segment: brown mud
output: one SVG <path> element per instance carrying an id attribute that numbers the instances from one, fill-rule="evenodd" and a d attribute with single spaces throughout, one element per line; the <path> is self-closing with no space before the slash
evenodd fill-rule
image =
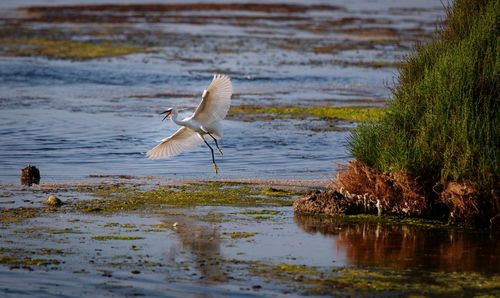
<path id="1" fill-rule="evenodd" d="M 372 214 L 435 219 L 454 223 L 470 225 L 489 225 L 499 229 L 498 221 L 500 210 L 500 202 L 497 189 L 486 192 L 480 192 L 471 185 L 466 183 L 450 182 L 445 185 L 437 183 L 431 183 L 405 173 L 381 173 L 357 161 L 353 161 L 348 164 L 347 168 L 339 171 L 335 179 L 325 192 L 316 191 L 298 199 L 294 204 L 294 211 L 299 213 L 337 215 L 342 214 Z"/>

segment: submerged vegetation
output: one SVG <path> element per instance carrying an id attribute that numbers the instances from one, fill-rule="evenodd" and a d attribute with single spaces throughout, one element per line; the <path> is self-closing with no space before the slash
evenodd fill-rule
<path id="1" fill-rule="evenodd" d="M 39 266 L 53 265 L 57 265 L 61 262 L 55 259 L 49 259 L 31 258 L 27 257 L 25 258 L 21 258 L 14 256 L 0 256 L 0 264 L 3 264 L 8 265 L 12 267 L 21 266 L 28 266 L 32 265 Z"/>
<path id="2" fill-rule="evenodd" d="M 150 209 L 157 208 L 164 206 L 172 208 L 186 208 L 198 206 L 222 206 L 226 205 L 235 206 L 291 206 L 293 202 L 290 200 L 291 192 L 280 196 L 263 194 L 259 188 L 252 187 L 245 185 L 232 183 L 214 182 L 213 183 L 185 185 L 183 186 L 167 186 L 146 190 L 142 190 L 135 187 L 129 187 L 121 185 L 105 187 L 100 187 L 94 190 L 88 190 L 101 199 L 82 201 L 76 204 L 77 210 L 84 212 L 99 212 L 108 213 Z"/>
<path id="3" fill-rule="evenodd" d="M 93 236 L 92 239 L 95 240 L 99 241 L 116 240 L 140 240 L 145 238 L 143 237 L 135 236 L 117 235 L 99 235 L 97 236 Z"/>
<path id="4" fill-rule="evenodd" d="M 1 224 L 12 223 L 17 223 L 25 220 L 28 219 L 36 217 L 42 212 L 40 208 L 29 208 L 23 207 L 25 208 L 16 208 L 0 209 L 0 222 Z"/>
<path id="5" fill-rule="evenodd" d="M 235 106 L 231 108 L 230 112 L 233 116 L 254 114 L 252 115 L 265 114 L 272 115 L 276 117 L 287 117 L 296 118 L 313 117 L 329 119 L 335 119 L 354 122 L 363 122 L 376 120 L 384 114 L 385 109 L 381 108 L 367 107 L 339 107 L 323 106 L 311 107 L 289 106 L 249 106 Z"/>
<path id="6" fill-rule="evenodd" d="M 429 216 L 468 222 L 493 223 L 499 211 L 500 173 L 500 103 L 499 98 L 500 74 L 498 35 L 500 8 L 498 1 L 478 0 L 457 0 L 449 11 L 447 23 L 434 40 L 410 55 L 400 69 L 400 79 L 386 113 L 378 120 L 361 125 L 355 131 L 350 140 L 350 150 L 357 160 L 337 177 L 336 189 L 355 204 L 364 203 L 366 211 L 374 209 L 377 203 L 381 209 L 400 215 Z M 351 194 L 362 194 L 362 198 Z"/>
<path id="7" fill-rule="evenodd" d="M 406 295 L 429 295 L 435 297 L 446 297 L 457 294 L 466 296 L 481 295 L 485 297 L 496 297 L 500 292 L 500 284 L 497 276 L 487 276 L 476 273 L 436 272 L 423 272 L 416 270 L 393 270 L 385 268 L 359 268 L 353 267 L 335 268 L 329 271 L 322 268 L 301 265 L 285 264 L 250 263 L 250 270 L 254 274 L 268 279 L 291 283 L 311 295 L 357 295 L 369 294 L 370 297 L 399 296 L 402 292 Z"/>
<path id="8" fill-rule="evenodd" d="M 7 45 L 0 50 L 1 54 L 8 56 L 41 56 L 49 58 L 55 58 L 81 60 L 121 56 L 140 52 L 145 50 L 140 47 L 122 44 L 107 42 L 92 43 L 69 40 L 55 40 L 39 38 L 18 38 L 16 39 L 0 39 L 0 45 Z"/>

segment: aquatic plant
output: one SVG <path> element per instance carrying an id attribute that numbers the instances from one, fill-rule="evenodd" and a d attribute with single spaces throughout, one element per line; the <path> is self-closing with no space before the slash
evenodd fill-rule
<path id="1" fill-rule="evenodd" d="M 270 114 L 274 116 L 286 116 L 294 118 L 313 117 L 331 119 L 335 119 L 354 122 L 363 122 L 376 120 L 382 116 L 385 110 L 384 108 L 362 107 L 343 107 L 321 106 L 312 107 L 292 106 L 253 106 L 247 105 L 245 106 L 235 106 L 231 108 L 230 113 L 234 115 L 243 114 Z"/>
<path id="2" fill-rule="evenodd" d="M 154 209 L 157 211 L 164 210 L 169 210 L 172 208 L 186 208 L 198 206 L 222 206 L 226 205 L 255 207 L 260 206 L 289 206 L 293 203 L 290 199 L 291 193 L 286 196 L 263 196 L 260 189 L 251 187 L 243 184 L 237 184 L 229 182 L 213 182 L 211 183 L 192 184 L 183 186 L 161 187 L 146 190 L 142 190 L 135 187 L 131 187 L 124 185 L 102 185 L 92 189 L 85 190 L 92 193 L 100 199 L 82 201 L 75 204 L 76 209 L 82 212 L 86 212 L 112 213 L 139 210 Z"/>
<path id="3" fill-rule="evenodd" d="M 94 43 L 69 40 L 58 40 L 34 37 L 32 38 L 0 38 L 0 45 L 5 45 L 4 49 L 0 49 L 0 54 L 10 56 L 41 56 L 49 58 L 83 60 L 121 56 L 137 53 L 145 51 L 142 47 L 116 43 L 106 42 L 100 42 Z"/>

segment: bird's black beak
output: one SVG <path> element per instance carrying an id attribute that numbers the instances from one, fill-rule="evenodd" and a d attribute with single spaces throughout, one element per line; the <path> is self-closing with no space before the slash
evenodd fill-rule
<path id="1" fill-rule="evenodd" d="M 170 108 L 160 113 L 161 114 L 165 114 L 164 118 L 161 120 L 164 121 L 172 112 L 172 108 Z"/>

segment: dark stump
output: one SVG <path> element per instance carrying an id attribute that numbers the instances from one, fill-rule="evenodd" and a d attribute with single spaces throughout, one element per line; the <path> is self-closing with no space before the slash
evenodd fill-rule
<path id="1" fill-rule="evenodd" d="M 22 169 L 21 172 L 21 176 L 20 181 L 22 185 L 25 185 L 30 186 L 33 184 L 39 184 L 40 180 L 40 172 L 38 168 L 34 166 L 28 165 L 28 166 Z"/>

